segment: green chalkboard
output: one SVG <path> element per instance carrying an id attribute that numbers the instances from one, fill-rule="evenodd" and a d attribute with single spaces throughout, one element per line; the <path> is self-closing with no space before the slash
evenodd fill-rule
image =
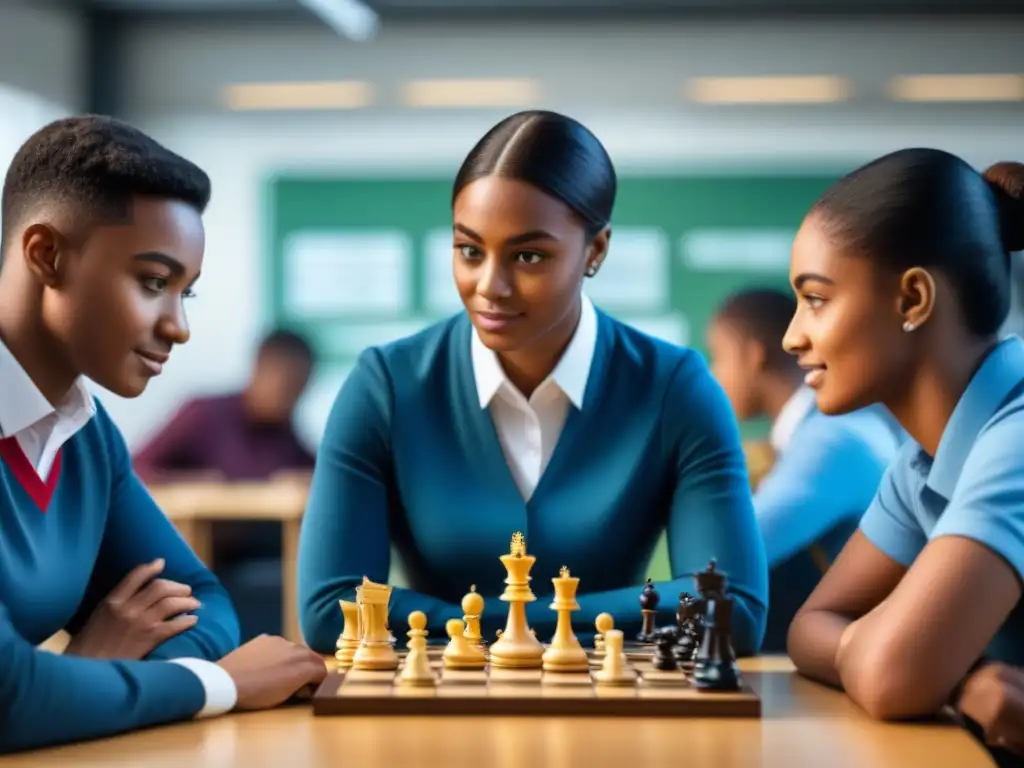
<path id="1" fill-rule="evenodd" d="M 343 368 L 366 346 L 409 333 L 459 309 L 451 279 L 450 180 L 437 178 L 341 178 L 283 175 L 271 179 L 269 193 L 268 303 L 273 323 L 302 327 L 314 337 L 324 359 Z M 656 335 L 703 349 L 704 326 L 718 302 L 734 289 L 752 284 L 785 286 L 789 244 L 806 210 L 837 174 L 779 176 L 695 176 L 622 179 L 614 216 L 611 250 L 600 275 L 586 285 L 588 292 L 605 310 Z"/>

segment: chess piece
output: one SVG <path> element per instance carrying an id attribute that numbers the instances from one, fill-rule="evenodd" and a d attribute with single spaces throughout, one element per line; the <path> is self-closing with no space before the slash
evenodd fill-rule
<path id="1" fill-rule="evenodd" d="M 484 649 L 465 636 L 465 623 L 456 618 L 446 621 L 446 631 L 449 637 L 449 642 L 445 649 L 442 658 L 444 665 L 450 669 L 481 669 L 486 666 L 487 658 Z"/>
<path id="2" fill-rule="evenodd" d="M 610 629 L 605 634 L 605 654 L 601 668 L 592 673 L 593 678 L 598 684 L 607 685 L 630 685 L 635 683 L 637 678 L 635 670 L 630 667 L 624 652 L 624 638 L 622 630 Z"/>
<path id="3" fill-rule="evenodd" d="M 580 609 L 575 597 L 579 581 L 579 577 L 572 577 L 567 567 L 563 566 L 558 577 L 552 579 L 555 593 L 554 601 L 548 607 L 558 612 L 556 629 L 548 648 L 543 652 L 542 661 L 544 670 L 554 672 L 563 672 L 586 671 L 590 668 L 587 654 L 574 633 L 571 624 L 571 612 Z"/>
<path id="4" fill-rule="evenodd" d="M 675 654 L 679 632 L 677 626 L 667 626 L 658 629 L 650 636 L 655 645 L 655 651 L 652 658 L 652 664 L 655 669 L 665 671 L 679 670 L 679 664 Z"/>
<path id="5" fill-rule="evenodd" d="M 637 640 L 642 643 L 649 643 L 655 629 L 656 610 L 660 601 L 660 597 L 654 586 L 653 582 L 649 577 L 639 598 L 642 616 L 642 627 L 637 636 Z"/>
<path id="6" fill-rule="evenodd" d="M 609 613 L 604 612 L 598 615 L 595 620 L 595 626 L 596 632 L 594 638 L 594 643 L 595 655 L 601 656 L 605 653 L 604 642 L 604 638 L 607 632 L 614 628 L 614 617 Z"/>
<path id="7" fill-rule="evenodd" d="M 363 583 L 357 590 L 362 630 L 360 643 L 353 657 L 352 668 L 359 670 L 393 670 L 398 668 L 399 659 L 392 643 L 392 637 L 387 624 L 387 610 L 392 589 L 389 585 L 375 584 L 364 577 Z"/>
<path id="8" fill-rule="evenodd" d="M 521 532 L 516 532 L 512 538 L 509 553 L 499 558 L 507 570 L 506 587 L 499 599 L 510 604 L 506 626 L 490 650 L 490 665 L 496 668 L 542 668 L 544 648 L 529 628 L 526 616 L 526 604 L 535 601 L 536 597 L 528 585 L 531 580 L 529 573 L 537 558 L 527 554 L 525 540 Z"/>
<path id="9" fill-rule="evenodd" d="M 339 600 L 340 605 L 343 616 L 343 629 L 336 645 L 337 651 L 335 655 L 339 667 L 347 668 L 352 666 L 354 655 L 360 643 L 359 631 L 358 604 L 352 601 Z"/>
<path id="10" fill-rule="evenodd" d="M 699 644 L 697 643 L 698 625 L 700 618 L 698 611 L 698 607 L 690 593 L 681 592 L 676 617 L 677 621 L 678 637 L 674 652 L 677 662 L 681 665 L 690 665 L 693 661 Z"/>
<path id="11" fill-rule="evenodd" d="M 484 599 L 476 590 L 476 585 L 471 585 L 470 592 L 466 594 L 462 600 L 461 605 L 464 615 L 465 631 L 464 636 L 473 643 L 479 645 L 483 644 L 480 627 L 480 621 L 484 606 Z"/>
<path id="12" fill-rule="evenodd" d="M 713 559 L 706 570 L 694 575 L 701 598 L 696 602 L 702 618 L 703 634 L 698 652 L 694 660 L 692 680 L 695 687 L 702 690 L 723 691 L 738 690 L 742 685 L 731 641 L 733 608 L 733 599 L 726 594 L 726 575 L 718 570 Z"/>
<path id="13" fill-rule="evenodd" d="M 399 685 L 416 686 L 429 686 L 436 685 L 437 680 L 431 668 L 427 651 L 427 644 L 426 615 L 421 611 L 414 611 L 407 616 L 409 625 L 407 647 L 409 651 L 398 679 Z"/>

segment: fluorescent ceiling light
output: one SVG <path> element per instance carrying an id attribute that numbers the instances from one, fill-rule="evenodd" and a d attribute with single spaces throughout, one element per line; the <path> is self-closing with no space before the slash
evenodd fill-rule
<path id="1" fill-rule="evenodd" d="M 226 87 L 224 93 L 225 104 L 230 109 L 238 111 L 354 109 L 370 106 L 374 100 L 374 87 L 370 83 L 359 81 L 341 81 L 337 82 L 297 82 L 233 84 Z"/>
<path id="2" fill-rule="evenodd" d="M 379 16 L 368 6 L 359 0 L 298 0 L 302 5 L 316 15 L 339 35 L 357 41 L 366 41 L 375 37 L 380 27 Z"/>
<path id="3" fill-rule="evenodd" d="M 848 99 L 852 91 L 850 84 L 842 78 L 833 76 L 760 76 L 756 77 L 705 77 L 691 79 L 687 85 L 686 92 L 693 101 L 711 104 L 799 104 L 839 102 Z"/>
<path id="4" fill-rule="evenodd" d="M 901 101 L 930 102 L 951 102 L 960 101 L 983 102 L 1013 101 L 1024 100 L 1024 75 L 961 75 L 924 75 L 895 77 L 890 82 L 888 91 L 891 99 Z"/>
<path id="5" fill-rule="evenodd" d="M 403 103 L 412 107 L 506 107 L 527 106 L 536 102 L 540 93 L 540 86 L 536 81 L 521 79 L 434 79 L 409 81 L 402 89 Z"/>

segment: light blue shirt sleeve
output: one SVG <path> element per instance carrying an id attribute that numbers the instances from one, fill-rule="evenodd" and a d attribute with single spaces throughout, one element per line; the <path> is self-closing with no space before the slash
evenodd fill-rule
<path id="1" fill-rule="evenodd" d="M 908 441 L 882 477 L 877 494 L 861 520 L 860 529 L 867 539 L 885 554 L 903 566 L 908 568 L 927 543 L 926 535 L 913 513 L 912 487 L 914 472 L 911 463 L 919 450 L 916 443 Z"/>
<path id="2" fill-rule="evenodd" d="M 772 470 L 761 482 L 754 499 L 757 516 L 765 546 L 769 567 L 775 567 L 814 543 L 842 522 L 858 520 L 865 512 L 878 488 L 888 462 L 876 451 L 841 417 L 831 417 L 818 414 L 810 417 L 794 436 Z"/>
<path id="3" fill-rule="evenodd" d="M 990 426 L 979 435 L 964 464 L 955 490 L 946 508 L 929 535 L 930 540 L 951 535 L 972 539 L 999 555 L 1013 567 L 1020 578 L 1024 577 L 1024 461 L 1021 454 L 1021 440 L 1024 435 L 1024 412 L 1017 411 Z"/>

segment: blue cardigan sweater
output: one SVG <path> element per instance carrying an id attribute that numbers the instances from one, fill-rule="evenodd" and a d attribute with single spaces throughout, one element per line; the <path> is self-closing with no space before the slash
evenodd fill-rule
<path id="1" fill-rule="evenodd" d="M 7 442 L 0 458 L 0 753 L 103 736 L 195 716 L 205 705 L 205 691 L 198 677 L 184 667 L 165 660 L 189 656 L 215 662 L 239 644 L 237 619 L 227 594 L 180 537 L 134 474 L 123 437 L 99 403 L 96 416 L 61 448 L 48 484 L 43 484 L 20 451 Z M 197 625 L 156 648 L 145 661 L 106 661 L 51 654 L 34 647 L 63 628 L 74 635 L 101 601 L 132 568 L 160 557 L 167 561 L 162 577 L 190 584 L 201 606 Z"/>
<path id="2" fill-rule="evenodd" d="M 410 611 L 425 611 L 431 635 L 444 637 L 445 620 L 463 615 L 458 602 L 474 583 L 487 601 L 481 625 L 487 638 L 504 625 L 509 605 L 498 600 L 507 573 L 499 561 L 516 530 L 525 533 L 528 552 L 537 557 L 531 586 L 539 599 L 528 606 L 527 617 L 543 641 L 553 633 L 557 614 L 550 610 L 551 580 L 565 564 L 579 579 L 579 612 L 573 615 L 577 635 L 588 637 L 597 613 L 611 612 L 618 627 L 635 634 L 641 623 L 639 596 L 655 544 L 666 529 L 674 580 L 660 584 L 659 624 L 672 620 L 681 590 L 696 593 L 691 575 L 716 557 L 736 600 L 734 640 L 738 654 L 756 654 L 764 631 L 768 588 L 766 559 L 754 512 L 737 425 L 725 397 L 696 352 L 656 340 L 599 312 L 597 341 L 582 410 L 571 409 L 554 454 L 530 500 L 523 500 L 508 467 L 489 412 L 479 406 L 471 357 L 471 323 L 463 313 L 412 336 L 363 353 L 336 398 L 321 443 L 301 536 L 298 579 L 302 631 L 307 642 L 319 652 L 332 652 L 343 623 L 337 600 L 349 598 L 364 576 L 386 583 L 393 549 L 401 558 L 410 586 L 393 591 L 389 619 L 392 632 L 403 641 Z"/>

